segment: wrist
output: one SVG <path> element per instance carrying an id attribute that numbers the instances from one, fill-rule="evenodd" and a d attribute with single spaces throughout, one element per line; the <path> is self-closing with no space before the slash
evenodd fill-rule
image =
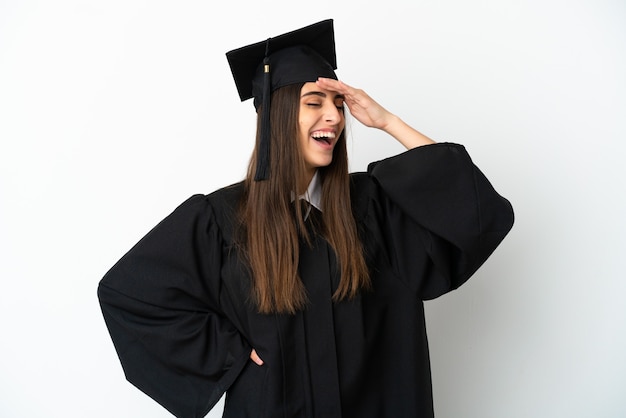
<path id="1" fill-rule="evenodd" d="M 397 130 L 399 126 L 403 123 L 401 119 L 397 116 L 395 114 L 389 113 L 380 129 L 389 134 L 393 136 L 393 132 Z"/>

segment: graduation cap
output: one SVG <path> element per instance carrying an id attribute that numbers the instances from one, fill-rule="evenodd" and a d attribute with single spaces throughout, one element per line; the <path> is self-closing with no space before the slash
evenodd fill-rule
<path id="1" fill-rule="evenodd" d="M 273 91 L 281 87 L 302 82 L 314 82 L 320 77 L 338 79 L 334 71 L 337 68 L 334 37 L 333 20 L 329 19 L 296 30 L 227 52 L 226 54 L 241 101 L 253 98 L 256 111 L 261 105 L 261 135 L 255 180 L 266 180 L 269 176 L 270 116 L 270 96 Z"/>

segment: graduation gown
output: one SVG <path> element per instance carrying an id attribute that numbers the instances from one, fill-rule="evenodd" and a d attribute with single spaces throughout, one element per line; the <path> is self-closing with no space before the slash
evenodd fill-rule
<path id="1" fill-rule="evenodd" d="M 513 226 L 513 211 L 508 201 L 499 195 L 459 144 L 441 143 L 420 147 L 370 165 L 367 172 L 350 174 L 353 210 L 374 288 L 351 300 L 334 303 L 331 298 L 340 278 L 334 251 L 321 236 L 314 236 L 312 247 L 301 244 L 299 272 L 309 295 L 309 306 L 295 314 L 258 314 L 249 299 L 250 278 L 234 238 L 234 216 L 243 184 L 226 187 L 208 195 L 193 195 L 162 221 L 113 266 L 99 284 L 98 293 L 104 317 L 127 379 L 178 417 L 204 417 L 225 392 L 224 418 L 260 417 L 285 418 L 305 417 L 412 418 L 433 416 L 431 381 L 423 300 L 432 299 L 460 286 L 481 266 Z M 248 358 L 253 347 L 265 363 L 260 367 Z"/>

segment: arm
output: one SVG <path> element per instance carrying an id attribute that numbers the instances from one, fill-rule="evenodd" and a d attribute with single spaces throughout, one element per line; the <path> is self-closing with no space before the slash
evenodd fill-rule
<path id="1" fill-rule="evenodd" d="M 125 373 L 126 379 L 178 417 L 204 417 L 238 375 L 247 362 L 251 348 L 220 308 L 221 239 L 210 208 L 204 196 L 197 195 L 185 202 L 151 231 L 109 270 L 98 286 L 98 294 L 104 318 Z"/>
<path id="2" fill-rule="evenodd" d="M 413 128 L 407 124 L 401 119 L 384 108 L 370 97 L 361 89 L 356 89 L 348 85 L 341 81 L 327 78 L 320 78 L 317 82 L 318 86 L 325 89 L 338 92 L 344 96 L 345 102 L 353 116 L 360 122 L 366 126 L 376 128 L 382 130 L 393 137 L 408 149 L 435 143 L 434 141 Z"/>
<path id="3" fill-rule="evenodd" d="M 370 165 L 368 172 L 378 186 L 373 199 L 376 208 L 373 212 L 381 225 L 390 259 L 400 277 L 408 279 L 423 299 L 431 299 L 460 286 L 483 264 L 511 229 L 514 220 L 513 211 L 509 201 L 497 193 L 489 181 L 474 164 L 463 146 L 449 143 L 439 143 L 430 146 L 420 147 Z"/>
<path id="4" fill-rule="evenodd" d="M 351 114 L 363 125 L 383 130 L 404 145 L 409 151 L 371 165 L 368 171 L 379 187 L 372 200 L 376 208 L 373 212 L 382 228 L 391 262 L 400 277 L 407 279 L 424 299 L 431 299 L 458 287 L 470 277 L 491 254 L 513 226 L 513 212 L 510 203 L 496 192 L 483 174 L 473 163 L 464 148 L 460 145 L 435 142 L 411 127 L 370 98 L 363 90 L 353 88 L 340 81 L 320 77 L 317 81 L 318 87 L 342 94 Z"/>

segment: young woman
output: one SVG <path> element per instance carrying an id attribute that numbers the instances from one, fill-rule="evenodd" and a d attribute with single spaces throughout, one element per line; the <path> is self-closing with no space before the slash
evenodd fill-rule
<path id="1" fill-rule="evenodd" d="M 257 142 L 245 181 L 206 195 L 192 196 L 153 229 L 110 270 L 100 283 L 99 296 L 105 319 L 128 380 L 179 417 L 203 417 L 226 392 L 224 417 L 390 417 L 433 417 L 429 361 L 422 300 L 434 298 L 460 286 L 482 265 L 512 227 L 513 213 L 509 202 L 496 192 L 460 144 L 435 143 L 378 104 L 363 91 L 336 80 L 332 21 L 325 21 L 227 54 L 242 100 L 253 97 L 259 116 Z M 357 121 L 387 133 L 407 147 L 406 153 L 371 164 L 366 173 L 349 174 L 344 130 L 346 106 Z"/>

